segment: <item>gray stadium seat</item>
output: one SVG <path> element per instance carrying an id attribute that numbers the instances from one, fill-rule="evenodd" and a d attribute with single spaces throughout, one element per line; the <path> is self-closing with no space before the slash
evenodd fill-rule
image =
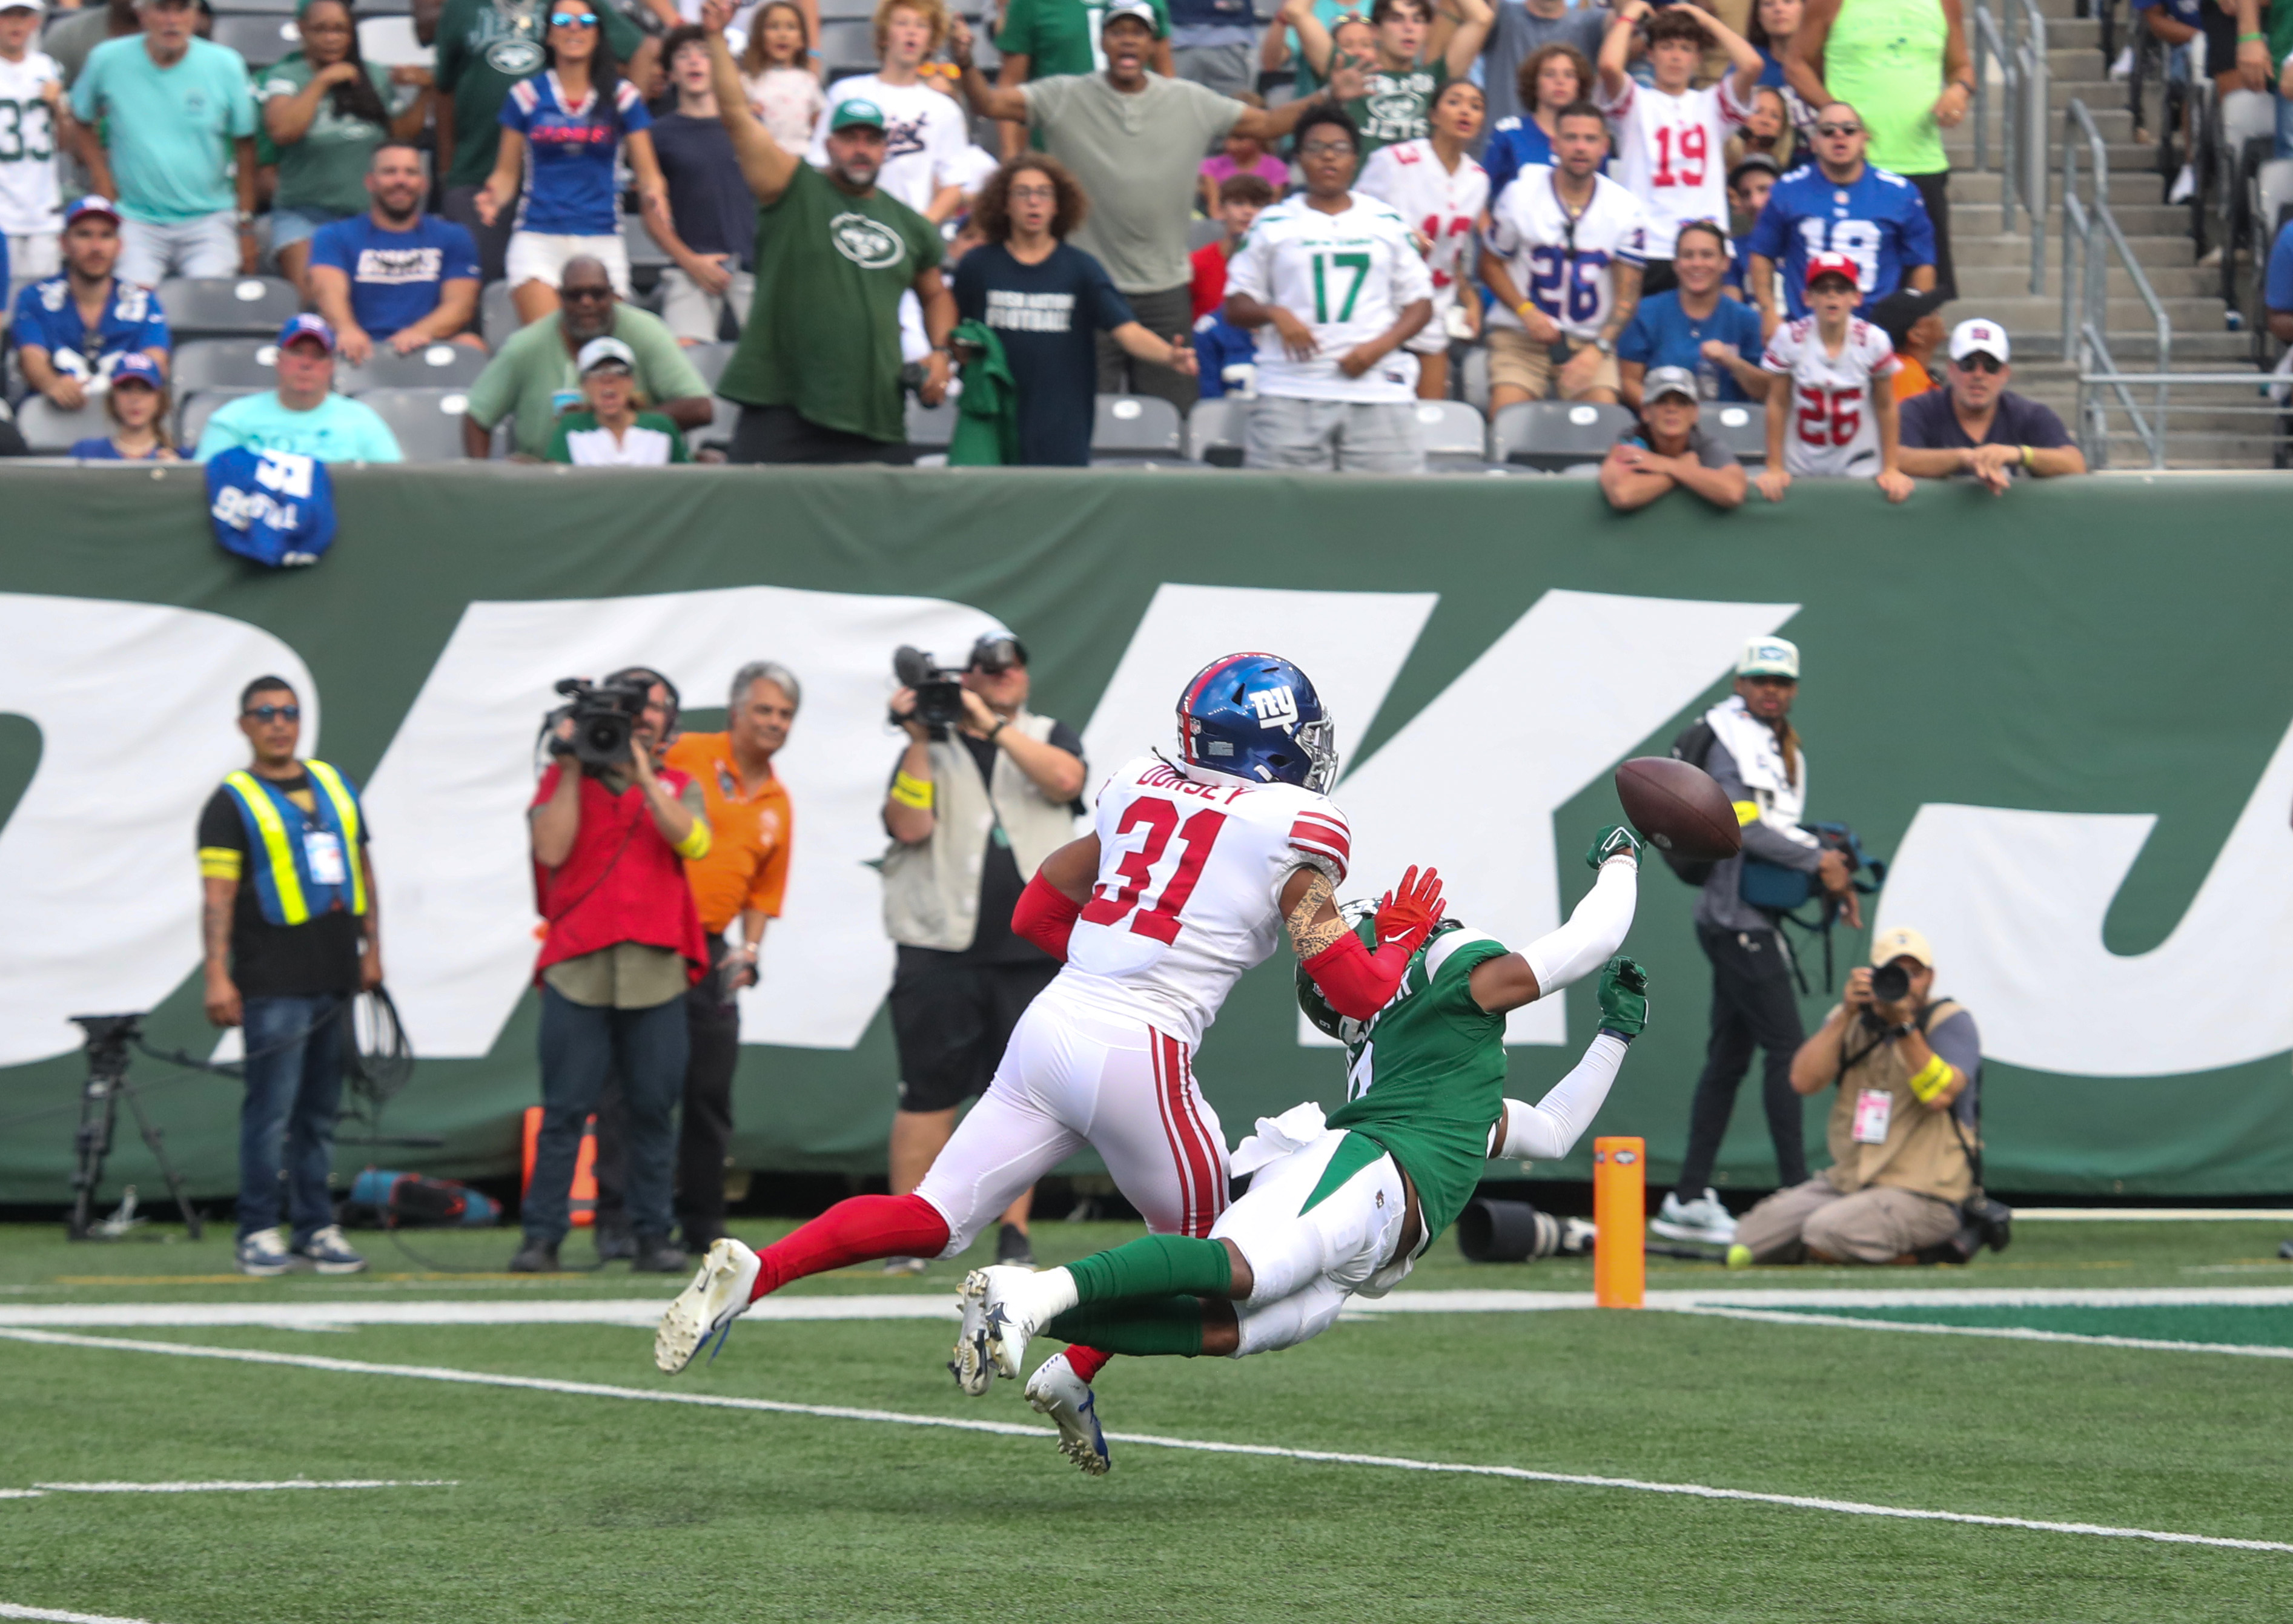
<path id="1" fill-rule="evenodd" d="M 208 279 L 168 279 L 156 290 L 176 342 L 190 337 L 275 337 L 282 325 L 299 311 L 299 298 L 292 283 L 275 277 L 231 277 Z"/>
<path id="2" fill-rule="evenodd" d="M 1490 395 L 1489 353 L 1485 344 L 1477 343 L 1467 350 L 1460 372 L 1462 398 L 1486 416 L 1488 410 Z"/>
<path id="3" fill-rule="evenodd" d="M 178 398 L 211 388 L 263 390 L 275 386 L 276 346 L 270 337 L 202 339 L 183 343 L 174 351 L 169 380 Z"/>
<path id="4" fill-rule="evenodd" d="M 1190 221 L 1187 243 L 1189 255 L 1203 247 L 1220 240 L 1224 233 L 1223 223 L 1214 219 L 1196 218 Z"/>
<path id="5" fill-rule="evenodd" d="M 461 460 L 465 455 L 461 429 L 467 405 L 467 392 L 459 389 L 434 388 L 398 388 L 370 390 L 360 397 L 362 403 L 373 408 L 388 424 L 409 463 L 443 463 Z"/>
<path id="6" fill-rule="evenodd" d="M 742 408 L 740 403 L 716 396 L 712 400 L 712 418 L 709 424 L 701 428 L 686 431 L 689 448 L 696 452 L 706 445 L 729 449 Z"/>
<path id="7" fill-rule="evenodd" d="M 485 368 L 490 357 L 466 343 L 437 343 L 402 355 L 381 343 L 362 368 L 338 364 L 336 388 L 342 392 L 356 396 L 384 388 L 467 388 Z"/>
<path id="8" fill-rule="evenodd" d="M 92 399 L 80 411 L 66 413 L 39 394 L 28 396 L 16 409 L 15 421 L 29 451 L 36 456 L 64 455 L 79 440 L 108 434 L 110 428 L 99 400 Z"/>
<path id="9" fill-rule="evenodd" d="M 490 350 L 497 354 L 521 326 L 506 280 L 496 280 L 482 287 L 480 300 L 480 331 Z"/>
<path id="10" fill-rule="evenodd" d="M 2286 206 L 2293 204 L 2293 158 L 2273 158 L 2260 166 L 2256 181 L 2256 228 L 2260 236 L 2257 255 L 2265 261 L 2274 240 L 2275 224 Z"/>
<path id="11" fill-rule="evenodd" d="M 420 44 L 410 17 L 374 15 L 375 6 L 361 0 L 358 33 L 361 58 L 369 65 L 385 68 L 433 65 L 434 48 Z"/>
<path id="12" fill-rule="evenodd" d="M 1192 460 L 1225 467 L 1241 467 L 1244 450 L 1244 424 L 1249 403 L 1236 395 L 1198 400 L 1187 419 L 1187 456 Z"/>
<path id="13" fill-rule="evenodd" d="M 944 449 L 950 443 L 956 423 L 957 410 L 952 402 L 944 402 L 937 407 L 927 407 L 912 397 L 909 397 L 905 408 L 906 444 L 935 449 Z"/>
<path id="14" fill-rule="evenodd" d="M 299 31 L 291 15 L 266 14 L 217 15 L 212 36 L 214 42 L 239 52 L 253 71 L 271 67 L 299 47 Z"/>
<path id="15" fill-rule="evenodd" d="M 1483 465 L 1487 460 L 1487 425 L 1481 413 L 1465 401 L 1443 400 L 1419 400 L 1415 409 L 1429 464 L 1437 466 Z"/>
<path id="16" fill-rule="evenodd" d="M 828 77 L 831 83 L 837 78 L 873 71 L 878 61 L 871 20 L 865 19 L 822 21 L 817 50 L 828 69 Z"/>
<path id="17" fill-rule="evenodd" d="M 1734 453 L 1740 462 L 1764 465 L 1766 456 L 1764 407 L 1760 403 L 1722 402 L 1706 402 L 1699 408 L 1699 427 Z"/>
<path id="18" fill-rule="evenodd" d="M 667 251 L 659 246 L 638 216 L 625 215 L 620 218 L 620 231 L 633 272 L 652 272 L 644 279 L 648 285 L 656 279 L 659 271 L 673 263 Z"/>
<path id="19" fill-rule="evenodd" d="M 1179 457 L 1183 455 L 1183 422 L 1174 406 L 1160 397 L 1101 394 L 1096 397 L 1094 423 L 1090 448 L 1095 461 L 1103 455 L 1124 459 Z"/>
<path id="20" fill-rule="evenodd" d="M 1633 412 L 1619 405 L 1581 402 L 1531 401 L 1511 404 L 1498 413 L 1491 427 L 1490 462 L 1515 462 L 1556 473 L 1601 461 L 1621 431 L 1636 421 Z"/>
<path id="21" fill-rule="evenodd" d="M 823 22 L 859 20 L 869 21 L 872 20 L 875 0 L 820 0 L 818 13 Z"/>
<path id="22" fill-rule="evenodd" d="M 221 387 L 203 390 L 179 398 L 177 443 L 181 447 L 195 448 L 207 421 L 221 406 L 236 398 L 263 392 L 255 389 L 241 387 Z"/>
<path id="23" fill-rule="evenodd" d="M 708 385 L 713 389 L 728 364 L 736 347 L 734 343 L 727 342 L 716 342 L 686 346 L 684 352 L 686 360 L 694 367 Z"/>

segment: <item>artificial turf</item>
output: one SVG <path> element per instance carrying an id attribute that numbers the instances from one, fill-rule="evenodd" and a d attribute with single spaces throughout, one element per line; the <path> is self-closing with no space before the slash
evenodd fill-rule
<path id="1" fill-rule="evenodd" d="M 1114 1475 L 1086 1482 L 1043 1440 L 0 1341 L 0 1488 L 95 1479 L 455 1478 L 457 1488 L 0 1499 L 0 1603 L 186 1624 L 330 1620 L 973 1619 L 1239 1620 L 2281 1620 L 2293 1613 L 2293 1555 L 1876 1518 L 1633 1491 L 1118 1445 Z M 2266 1540 L 2293 1539 L 2283 1361 L 1609 1312 L 1560 1312 L 1349 1319 L 1309 1345 L 1248 1361 L 1119 1361 L 1101 1380 L 1107 1426 L 1117 1431 L 1481 1464 Z M 1009 1422 L 1034 1421 L 1007 1383 L 984 1401 L 963 1401 L 943 1372 L 947 1325 L 884 1321 L 741 1324 L 721 1358 L 672 1381 L 652 1371 L 643 1331 L 607 1327 L 364 1328 L 327 1336 L 256 1329 L 142 1330 L 141 1339 Z M 1791 1286 L 2271 1284 L 2274 1232 L 2254 1224 L 2029 1225 L 2011 1253 L 1963 1271 L 1688 1271 L 1650 1282 Z M 667 1295 L 622 1272 L 531 1286 L 472 1278 L 188 1283 L 219 1272 L 220 1243 L 65 1248 L 44 1231 L 0 1230 L 0 1303 L 318 1300 L 329 1296 Z M 1411 1285 L 1584 1286 L 1580 1264 L 1474 1268 L 1444 1245 Z M 1113 1226 L 1042 1225 L 1039 1247 L 1052 1260 L 1133 1232 Z M 442 1261 L 498 1264 L 499 1236 L 431 1238 Z M 953 1267 L 903 1289 L 858 1271 L 809 1289 L 948 1291 Z"/>

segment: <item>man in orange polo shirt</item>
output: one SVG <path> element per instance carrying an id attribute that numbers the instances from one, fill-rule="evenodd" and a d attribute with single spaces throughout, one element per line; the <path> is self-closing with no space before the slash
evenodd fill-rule
<path id="1" fill-rule="evenodd" d="M 790 801 L 771 759 L 785 743 L 801 699 L 796 676 L 773 661 L 754 661 L 741 668 L 731 685 L 726 732 L 683 734 L 670 746 L 666 760 L 701 787 L 713 839 L 709 851 L 685 867 L 708 942 L 712 970 L 686 997 L 690 1050 L 677 1170 L 677 1207 L 685 1247 L 704 1249 L 725 1232 L 723 1180 L 732 1128 L 732 1085 L 740 1047 L 736 990 L 758 982 L 757 958 L 767 920 L 780 913 L 792 836 Z M 728 938 L 736 918 L 741 929 L 737 946 Z"/>

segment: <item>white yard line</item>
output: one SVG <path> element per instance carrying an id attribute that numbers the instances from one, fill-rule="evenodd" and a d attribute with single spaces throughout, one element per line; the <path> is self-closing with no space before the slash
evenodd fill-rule
<path id="1" fill-rule="evenodd" d="M 2053 1208 L 2015 1208 L 2013 1214 L 2015 1222 L 2219 1222 L 2236 1221 L 2281 1224 L 2293 1220 L 2293 1209 L 2207 1208 L 2203 1208 L 2148 1209 L 2128 1208 L 2056 1207 Z"/>
<path id="2" fill-rule="evenodd" d="M 1949 1523 L 2293 1555 L 2293 1543 L 2237 1539 L 2111 1525 L 2019 1518 L 1644 1480 L 1162 1436 L 1113 1433 L 1113 1442 L 1170 1450 L 1501 1479 L 1764 1505 L 1858 1516 Z M 84 1349 L 124 1351 L 600 1398 L 839 1419 L 1049 1440 L 1056 1434 L 1041 1426 L 891 1411 L 649 1389 L 444 1368 L 370 1363 L 314 1355 L 82 1336 L 53 1331 L 0 1329 L 0 1339 Z"/>
<path id="3" fill-rule="evenodd" d="M 56 1482 L 34 1484 L 32 1493 L 148 1493 L 254 1492 L 305 1490 L 368 1490 L 458 1486 L 459 1480 L 296 1480 L 134 1483 L 129 1482 Z"/>
<path id="4" fill-rule="evenodd" d="M 38 1608 L 0 1603 L 0 1620 L 46 1620 L 57 1624 L 151 1624 L 149 1620 L 137 1620 L 68 1611 Z"/>
<path id="5" fill-rule="evenodd" d="M 2133 1349 L 2293 1360 L 2293 1346 L 2237 1345 L 2051 1331 L 2022 1327 L 1993 1327 L 1870 1319 L 1853 1316 L 1708 1305 L 1676 1306 L 1669 1312 L 1780 1325 L 1810 1325 L 1905 1333 L 1961 1336 L 2017 1341 L 2068 1343 Z"/>

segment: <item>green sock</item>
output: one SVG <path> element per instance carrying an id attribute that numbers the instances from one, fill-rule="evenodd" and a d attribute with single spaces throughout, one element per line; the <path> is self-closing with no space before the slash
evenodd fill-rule
<path id="1" fill-rule="evenodd" d="M 1231 1286 L 1231 1262 L 1225 1247 L 1220 1241 L 1171 1235 L 1149 1236 L 1086 1257 L 1067 1266 L 1082 1305 L 1138 1298 L 1158 1298 L 1174 1295 L 1224 1297 Z"/>
<path id="2" fill-rule="evenodd" d="M 1057 1316 L 1043 1329 L 1042 1334 L 1070 1344 L 1078 1344 L 1105 1352 L 1136 1356 L 1173 1355 L 1192 1358 L 1202 1353 L 1203 1306 L 1201 1299 L 1194 1296 L 1172 1296 L 1155 1300 L 1080 1307 Z"/>

